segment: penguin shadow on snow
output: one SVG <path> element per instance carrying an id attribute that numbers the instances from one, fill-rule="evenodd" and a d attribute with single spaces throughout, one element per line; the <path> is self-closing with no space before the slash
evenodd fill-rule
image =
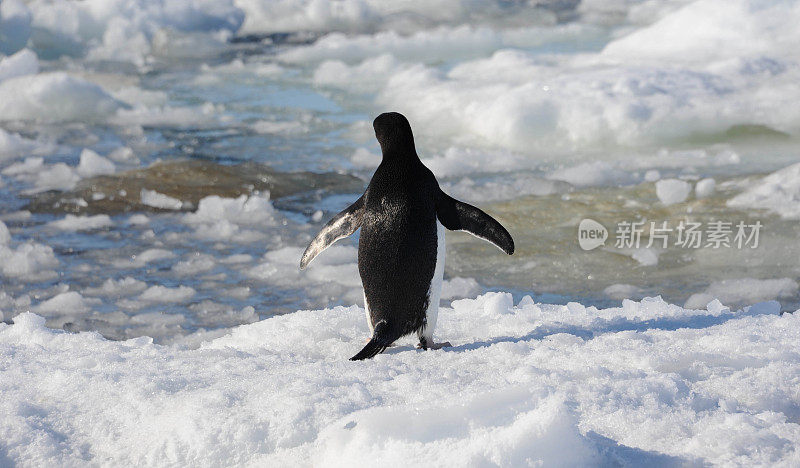
<path id="1" fill-rule="evenodd" d="M 649 330 L 657 330 L 674 331 L 682 328 L 693 329 L 702 329 L 722 324 L 732 319 L 741 317 L 745 315 L 754 315 L 771 314 L 770 307 L 760 307 L 758 303 L 745 313 L 730 311 L 716 315 L 706 314 L 675 318 L 669 317 L 638 321 L 621 318 L 609 320 L 598 318 L 588 327 L 564 324 L 560 325 L 540 325 L 522 336 L 501 336 L 441 349 L 448 352 L 458 352 L 489 347 L 501 343 L 516 343 L 534 340 L 541 340 L 549 336 L 564 333 L 588 340 L 601 335 L 626 331 L 643 332 Z"/>

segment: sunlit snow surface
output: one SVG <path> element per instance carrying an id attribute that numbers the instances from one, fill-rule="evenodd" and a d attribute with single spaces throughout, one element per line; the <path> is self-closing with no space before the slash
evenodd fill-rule
<path id="1" fill-rule="evenodd" d="M 571 303 L 564 306 L 534 303 L 529 296 L 515 305 L 508 293 L 489 293 L 474 299 L 459 300 L 441 311 L 437 336 L 455 345 L 442 351 L 417 351 L 409 339 L 371 361 L 353 363 L 346 360 L 362 346 L 367 332 L 362 310 L 356 306 L 297 312 L 242 326 L 195 349 L 157 345 L 147 338 L 111 342 L 90 331 L 74 334 L 44 328 L 44 318 L 28 313 L 16 317 L 14 325 L 0 325 L 1 462 L 40 465 L 310 465 L 337 466 L 370 465 L 403 466 L 410 460 L 424 460 L 424 466 L 760 466 L 796 466 L 800 461 L 800 316 L 778 313 L 779 305 L 771 301 L 734 312 L 714 301 L 702 310 L 683 309 L 656 298 L 624 302 L 620 308 L 598 310 Z"/>

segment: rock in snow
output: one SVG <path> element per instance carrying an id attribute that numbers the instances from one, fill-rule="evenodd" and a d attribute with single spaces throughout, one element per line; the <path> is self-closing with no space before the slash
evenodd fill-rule
<path id="1" fill-rule="evenodd" d="M 800 314 L 778 314 L 779 305 L 771 301 L 733 312 L 715 300 L 700 310 L 685 309 L 654 298 L 623 302 L 622 307 L 600 310 L 572 302 L 566 306 L 536 304 L 527 296 L 515 307 L 509 293 L 488 293 L 475 299 L 458 300 L 440 312 L 438 335 L 455 345 L 443 351 L 419 351 L 410 339 L 367 362 L 347 361 L 361 346 L 367 333 L 362 310 L 355 306 L 287 314 L 240 327 L 195 349 L 156 345 L 147 337 L 115 343 L 91 331 L 74 334 L 45 328 L 43 318 L 28 312 L 14 318 L 14 325 L 0 324 L 0 430 L 4 463 L 38 465 L 263 465 L 278 466 L 401 465 L 415 459 L 428 466 L 638 466 L 699 464 L 796 466 L 800 461 Z"/>

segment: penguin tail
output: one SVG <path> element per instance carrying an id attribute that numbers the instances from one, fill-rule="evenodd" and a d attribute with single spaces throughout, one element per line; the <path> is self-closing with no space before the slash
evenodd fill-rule
<path id="1" fill-rule="evenodd" d="M 363 349 L 354 356 L 349 359 L 352 361 L 371 359 L 376 355 L 381 353 L 394 342 L 397 337 L 392 337 L 387 322 L 383 320 L 375 325 L 373 336 Z"/>

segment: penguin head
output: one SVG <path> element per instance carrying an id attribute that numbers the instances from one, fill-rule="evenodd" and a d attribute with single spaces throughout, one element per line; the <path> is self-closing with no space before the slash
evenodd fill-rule
<path id="1" fill-rule="evenodd" d="M 395 112 L 388 112 L 380 115 L 374 120 L 373 125 L 376 137 L 381 147 L 384 157 L 391 156 L 395 157 L 410 156 L 416 156 L 413 134 L 409 122 L 402 114 Z"/>

